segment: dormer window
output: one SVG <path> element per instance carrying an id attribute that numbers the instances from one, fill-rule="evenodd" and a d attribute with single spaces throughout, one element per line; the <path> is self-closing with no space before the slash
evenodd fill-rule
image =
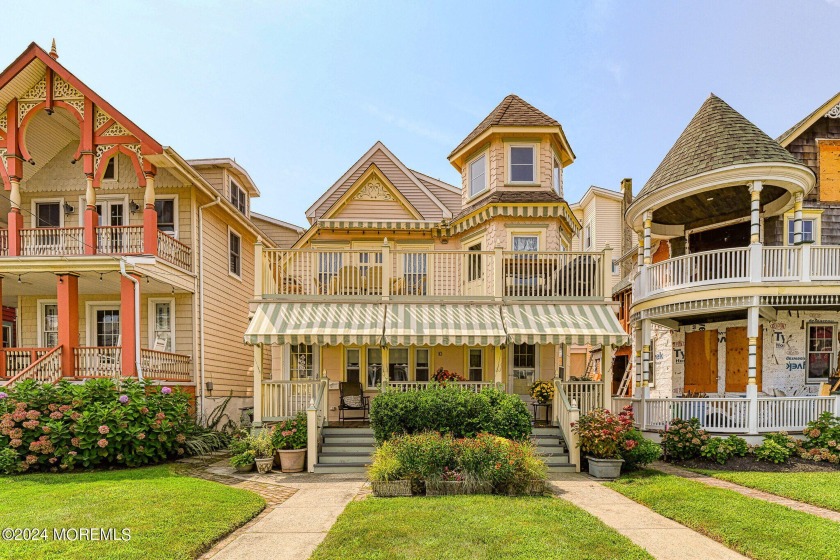
<path id="1" fill-rule="evenodd" d="M 509 149 L 509 182 L 514 183 L 534 183 L 536 175 L 535 172 L 535 146 L 531 145 L 512 145 Z"/>
<path id="2" fill-rule="evenodd" d="M 487 177 L 486 168 L 487 158 L 485 153 L 471 162 L 469 166 L 469 195 L 472 197 L 484 191 L 487 187 Z"/>
<path id="3" fill-rule="evenodd" d="M 245 191 L 232 180 L 230 182 L 230 201 L 242 214 L 246 214 L 247 203 Z"/>

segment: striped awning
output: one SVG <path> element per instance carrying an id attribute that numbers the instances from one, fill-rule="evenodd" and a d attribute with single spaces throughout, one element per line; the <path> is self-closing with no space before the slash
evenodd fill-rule
<path id="1" fill-rule="evenodd" d="M 509 342 L 516 344 L 625 344 L 628 338 L 611 307 L 603 305 L 522 305 L 507 305 L 503 307 L 504 324 L 507 330 Z"/>
<path id="2" fill-rule="evenodd" d="M 385 343 L 392 346 L 414 345 L 463 345 L 476 346 L 505 344 L 506 335 L 498 305 L 480 304 L 469 305 L 419 304 L 390 304 L 388 308 L 385 323 Z"/>
<path id="3" fill-rule="evenodd" d="M 307 344 L 330 345 L 344 344 L 349 345 L 379 345 L 382 337 L 384 314 L 384 305 L 375 303 L 358 304 L 342 303 L 308 303 L 264 302 L 259 304 L 245 334 L 245 343 L 250 344 Z"/>

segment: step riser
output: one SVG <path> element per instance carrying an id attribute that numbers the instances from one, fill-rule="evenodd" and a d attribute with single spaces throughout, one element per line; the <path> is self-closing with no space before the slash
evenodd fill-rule
<path id="1" fill-rule="evenodd" d="M 354 453 L 365 453 L 371 455 L 376 451 L 373 447 L 363 446 L 321 446 L 321 453 L 341 454 Z"/>
<path id="2" fill-rule="evenodd" d="M 363 435 L 373 437 L 373 434 L 370 428 L 348 428 L 330 427 L 326 427 L 322 429 L 323 434 L 334 435 Z"/>
<path id="3" fill-rule="evenodd" d="M 359 437 L 349 437 L 324 436 L 324 443 L 349 444 L 362 444 L 370 446 L 375 446 L 375 441 L 373 438 Z"/>
<path id="4" fill-rule="evenodd" d="M 331 457 L 326 457 L 322 455 L 318 459 L 319 464 L 336 464 L 357 463 L 361 462 L 367 464 L 372 463 L 372 457 L 345 456 Z"/>
<path id="5" fill-rule="evenodd" d="M 331 474 L 354 473 L 364 474 L 367 470 L 363 467 L 351 466 L 335 465 L 316 465 L 314 472 L 320 474 Z"/>

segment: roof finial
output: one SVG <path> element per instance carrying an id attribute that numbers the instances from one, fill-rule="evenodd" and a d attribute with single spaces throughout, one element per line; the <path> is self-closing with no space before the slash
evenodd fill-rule
<path id="1" fill-rule="evenodd" d="M 51 49 L 49 53 L 50 57 L 57 61 L 58 58 L 58 54 L 57 52 L 55 39 L 53 38 L 52 40 Z"/>

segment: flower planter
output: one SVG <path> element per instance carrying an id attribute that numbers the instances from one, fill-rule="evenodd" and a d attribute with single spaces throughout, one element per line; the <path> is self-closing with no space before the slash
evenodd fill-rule
<path id="1" fill-rule="evenodd" d="M 279 464 L 283 473 L 292 473 L 301 472 L 305 469 L 306 449 L 298 449 L 294 450 L 275 450 L 275 462 Z"/>
<path id="2" fill-rule="evenodd" d="M 258 474 L 264 474 L 269 473 L 271 469 L 273 464 L 273 457 L 266 458 L 256 458 L 255 461 L 257 468 Z"/>
<path id="3" fill-rule="evenodd" d="M 234 467 L 236 471 L 236 472 L 243 473 L 247 473 L 252 471 L 254 467 L 254 463 L 251 463 L 247 465 L 242 465 L 236 466 Z"/>
<path id="4" fill-rule="evenodd" d="M 468 487 L 464 481 L 427 480 L 425 484 L 426 494 L 428 496 L 436 496 L 455 495 L 468 494 Z"/>
<path id="5" fill-rule="evenodd" d="M 587 456 L 588 466 L 589 464 L 588 471 L 591 476 L 601 479 L 617 479 L 620 475 L 622 465 L 624 461 L 623 459 L 603 459 Z"/>
<path id="6" fill-rule="evenodd" d="M 374 496 L 381 497 L 410 497 L 412 494 L 410 480 L 400 480 L 396 481 L 372 481 L 371 484 Z"/>
<path id="7" fill-rule="evenodd" d="M 542 480 L 533 480 L 528 482 L 526 486 L 519 491 L 519 495 L 531 495 L 529 496 L 541 495 L 545 493 L 547 489 L 546 481 Z"/>

